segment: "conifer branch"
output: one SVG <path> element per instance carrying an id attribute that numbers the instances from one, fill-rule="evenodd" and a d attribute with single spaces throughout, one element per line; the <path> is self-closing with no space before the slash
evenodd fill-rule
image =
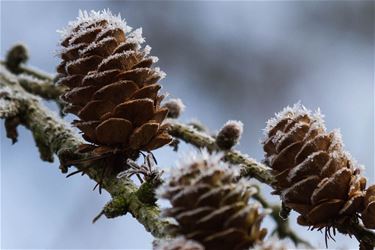
<path id="1" fill-rule="evenodd" d="M 64 86 L 60 86 L 54 85 L 54 83 L 47 79 L 43 80 L 38 79 L 36 78 L 34 79 L 30 77 L 25 77 L 25 75 L 19 75 L 18 78 L 20 85 L 28 92 L 41 97 L 46 100 L 52 100 L 57 102 L 58 103 L 63 104 L 59 97 L 67 90 Z"/>
<path id="2" fill-rule="evenodd" d="M 246 155 L 236 150 L 228 150 L 223 152 L 225 155 L 224 160 L 237 165 L 241 166 L 242 176 L 245 177 L 252 177 L 263 183 L 272 184 L 273 178 L 269 168 Z M 206 134 L 197 130 L 191 126 L 187 125 L 174 121 L 170 121 L 171 128 L 170 129 L 170 134 L 176 138 L 184 141 L 199 148 L 205 148 L 211 151 L 220 151 L 213 137 Z"/>
<path id="3" fill-rule="evenodd" d="M 22 44 L 16 44 L 7 52 L 6 61 L 0 61 L 0 65 L 4 66 L 12 73 L 18 77 L 18 81 L 23 88 L 28 92 L 36 95 L 41 97 L 46 100 L 51 100 L 56 102 L 59 107 L 61 111 L 65 103 L 59 98 L 64 91 L 66 91 L 66 87 L 62 86 L 58 86 L 54 84 L 54 77 L 50 74 L 34 68 L 25 65 L 29 57 L 27 48 Z"/>
<path id="4" fill-rule="evenodd" d="M 69 160 L 82 157 L 75 154 L 72 150 L 78 147 L 82 141 L 75 136 L 70 130 L 68 125 L 49 113 L 39 102 L 35 96 L 28 94 L 20 85 L 16 77 L 3 67 L 4 62 L 0 62 L 0 89 L 11 89 L 16 92 L 10 94 L 3 94 L 4 91 L 0 91 L 0 98 L 4 103 L 8 102 L 8 106 L 0 105 L 0 118 L 6 118 L 15 112 L 18 112 L 18 116 L 22 118 L 22 124 L 26 126 L 32 131 L 40 151 L 45 151 L 45 156 L 41 153 L 42 159 L 54 159 L 50 157 L 54 153 L 58 155 L 59 159 L 63 162 L 66 156 Z M 109 218 L 115 217 L 124 214 L 127 210 L 156 237 L 164 237 L 164 229 L 169 223 L 159 219 L 159 209 L 155 206 L 143 204 L 138 198 L 136 185 L 128 180 L 120 180 L 114 177 L 104 181 L 103 186 L 111 195 L 116 202 L 109 202 L 103 209 L 99 215 L 103 214 Z M 246 155 L 236 150 L 228 150 L 224 152 L 226 161 L 241 166 L 242 176 L 255 178 L 261 182 L 269 185 L 273 182 L 273 178 L 269 168 Z M 170 120 L 171 129 L 170 134 L 176 138 L 199 148 L 205 148 L 211 151 L 219 151 L 214 138 L 203 131 L 198 131 L 192 126 Z M 361 244 L 366 246 L 375 247 L 375 233 L 371 230 L 366 229 L 356 220 L 350 220 L 336 226 L 340 232 L 345 234 L 354 235 Z M 50 96 L 57 91 L 58 86 L 54 84 L 52 76 L 23 65 L 19 67 L 19 73 L 26 73 L 45 80 L 49 86 L 35 91 L 31 88 L 25 88 L 30 92 L 42 97 Z M 100 173 L 93 168 L 84 169 L 85 173 L 92 179 L 98 182 Z M 49 125 L 39 124 L 45 119 L 53 124 L 52 129 L 45 134 L 44 130 L 49 129 Z M 279 222 L 279 218 L 272 216 L 275 220 L 278 226 L 283 227 Z M 273 211 L 279 211 L 280 207 L 276 206 Z M 116 197 L 126 197 L 125 201 Z"/>
<path id="5" fill-rule="evenodd" d="M 303 239 L 299 236 L 290 228 L 289 221 L 288 219 L 284 219 L 280 217 L 281 206 L 277 205 L 273 205 L 268 202 L 263 196 L 260 192 L 260 188 L 258 187 L 257 186 L 258 192 L 254 194 L 252 198 L 253 198 L 259 202 L 262 206 L 262 207 L 271 209 L 272 211 L 270 215 L 276 223 L 276 227 L 272 234 L 277 234 L 281 239 L 288 238 L 297 246 L 298 244 L 302 244 L 312 249 L 312 245 L 307 241 Z"/>
<path id="6" fill-rule="evenodd" d="M 225 159 L 232 164 L 239 164 L 242 168 L 242 176 L 253 177 L 259 180 L 260 182 L 269 184 L 274 180 L 270 173 L 269 168 L 253 159 L 235 150 L 225 151 Z M 170 134 L 175 137 L 195 146 L 199 148 L 205 148 L 211 151 L 219 151 L 214 138 L 201 131 L 196 130 L 194 127 L 171 120 L 170 121 L 171 127 Z M 37 95 L 43 98 L 48 97 L 53 97 L 59 100 L 59 96 L 55 94 L 62 91 L 61 87 L 53 84 L 53 78 L 46 73 L 36 71 L 38 75 L 44 76 L 40 79 L 46 80 L 43 88 L 26 87 L 25 89 L 29 92 Z M 22 66 L 21 73 L 35 72 L 32 68 L 26 66 Z M 33 86 L 32 82 L 25 79 L 22 85 L 25 86 Z"/>

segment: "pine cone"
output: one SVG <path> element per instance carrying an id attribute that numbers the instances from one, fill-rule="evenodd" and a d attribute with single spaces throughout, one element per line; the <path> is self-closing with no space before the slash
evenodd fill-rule
<path id="1" fill-rule="evenodd" d="M 288 250 L 288 248 L 284 242 L 279 239 L 275 239 L 271 238 L 272 239 L 267 239 L 267 241 L 265 241 L 255 246 L 252 250 Z M 306 250 L 308 249 L 306 248 L 305 248 Z"/>
<path id="2" fill-rule="evenodd" d="M 176 237 L 178 238 L 167 240 L 162 240 L 152 249 L 157 250 L 204 250 L 204 247 L 197 242 L 190 240 L 185 239 L 187 238 L 181 237 Z"/>
<path id="3" fill-rule="evenodd" d="M 329 228 L 339 221 L 355 216 L 364 209 L 364 203 L 366 180 L 361 174 L 357 165 L 348 153 L 343 150 L 343 145 L 339 131 L 327 132 L 321 115 L 319 111 L 313 114 L 300 104 L 296 104 L 293 108 L 286 108 L 267 123 L 266 138 L 264 142 L 265 163 L 271 167 L 275 176 L 274 193 L 279 194 L 286 206 L 295 210 L 300 214 L 297 223 L 315 228 Z"/>
<path id="4" fill-rule="evenodd" d="M 235 249 L 245 249 L 262 240 L 266 233 L 266 229 L 261 229 L 260 224 L 264 216 L 259 211 L 257 206 L 248 204 L 249 199 L 256 190 L 255 188 L 251 188 L 242 180 L 235 183 L 236 176 L 233 170 L 220 161 L 221 155 L 208 155 L 208 153 L 204 153 L 201 159 L 194 159 L 193 162 L 185 163 L 177 170 L 172 175 L 170 181 L 163 186 L 159 191 L 161 197 L 168 199 L 173 207 L 164 211 L 164 215 L 174 218 L 179 223 L 176 227 L 170 230 L 174 233 L 196 241 L 203 245 L 206 250 Z"/>
<path id="5" fill-rule="evenodd" d="M 141 35 L 141 28 L 130 33 L 131 29 L 120 16 L 114 16 L 108 11 L 92 12 L 81 12 L 77 21 L 73 22 L 63 31 L 61 44 L 63 48 L 61 52 L 62 61 L 57 70 L 60 74 L 58 83 L 66 86 L 70 89 L 61 97 L 68 104 L 64 111 L 74 114 L 80 118 L 72 123 L 82 131 L 84 139 L 95 146 L 82 147 L 82 151 L 92 150 L 99 155 L 111 155 L 115 154 L 124 158 L 135 158 L 140 151 L 151 151 L 169 143 L 172 139 L 168 134 L 166 125 L 161 125 L 169 110 L 159 107 L 164 96 L 158 94 L 161 87 L 157 82 L 164 74 L 160 69 L 151 67 L 157 58 L 148 56 L 151 47 L 141 48 L 141 44 L 144 40 Z"/>
<path id="6" fill-rule="evenodd" d="M 365 208 L 363 212 L 362 213 L 362 220 L 364 224 L 367 228 L 374 229 L 375 229 L 375 185 L 371 185 L 366 191 L 366 194 L 364 204 Z"/>

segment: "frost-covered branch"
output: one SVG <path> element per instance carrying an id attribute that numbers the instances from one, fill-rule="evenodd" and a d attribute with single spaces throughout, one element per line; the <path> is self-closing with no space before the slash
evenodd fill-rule
<path id="1" fill-rule="evenodd" d="M 41 97 L 46 100 L 50 100 L 55 101 L 61 111 L 65 103 L 58 97 L 67 89 L 63 86 L 59 86 L 54 83 L 54 77 L 50 74 L 43 72 L 42 71 L 25 65 L 29 57 L 27 49 L 24 45 L 20 44 L 16 44 L 7 52 L 6 61 L 0 61 L 0 64 L 5 66 L 10 72 L 17 76 L 19 82 L 24 89 L 30 93 L 34 94 Z"/>
<path id="2" fill-rule="evenodd" d="M 28 60 L 29 59 L 29 55 L 28 50 L 24 44 L 16 44 L 11 47 L 7 53 L 5 61 L 1 61 L 0 63 L 6 67 L 10 72 L 16 75 L 24 73 L 28 75 L 32 76 L 38 79 L 52 82 L 53 80 L 53 76 L 47 73 L 41 71 L 37 69 L 31 67 L 25 66 L 25 64 Z"/>
<path id="3" fill-rule="evenodd" d="M 253 177 L 264 183 L 272 183 L 272 176 L 269 171 L 269 168 L 253 159 L 235 150 L 229 150 L 225 152 L 226 160 L 234 164 L 242 166 L 243 176 Z M 206 148 L 211 151 L 219 150 L 214 138 L 204 133 L 197 130 L 192 126 L 191 126 L 173 121 L 171 121 L 171 135 L 188 143 L 200 148 Z M 29 81 L 22 84 L 26 90 L 43 98 L 59 100 L 59 94 L 63 91 L 61 86 L 54 84 L 51 76 L 43 72 L 37 72 L 38 75 L 43 76 L 44 83 L 43 87 L 35 86 L 31 83 Z M 28 74 L 34 70 L 26 66 L 22 66 L 19 72 L 21 73 Z"/>
<path id="4" fill-rule="evenodd" d="M 170 133 L 177 138 L 184 140 L 184 141 L 200 148 L 206 148 L 211 151 L 220 150 L 217 146 L 214 138 L 202 132 L 200 132 L 191 126 L 173 121 L 170 121 L 171 129 Z M 254 160 L 244 155 L 237 151 L 230 150 L 225 152 L 225 159 L 234 164 L 238 164 L 242 166 L 243 176 L 253 176 L 262 182 L 271 183 L 272 177 L 267 167 L 258 163 Z M 112 218 L 126 214 L 127 201 L 121 196 L 115 196 L 111 201 L 106 204 L 101 212 L 94 218 L 94 222 L 104 214 L 107 218 Z M 69 155 L 73 152 L 69 150 L 62 153 L 63 158 L 73 158 L 76 156 Z M 51 89 L 58 88 L 56 85 L 52 84 L 47 88 Z M 47 94 L 42 91 L 38 94 L 43 97 Z M 46 81 L 46 84 L 52 83 L 52 78 L 51 81 Z M 134 192 L 137 196 L 140 193 Z M 90 169 L 87 171 L 91 171 L 91 167 Z M 291 232 L 293 231 L 289 228 Z"/>
<path id="5" fill-rule="evenodd" d="M 270 215 L 276 223 L 276 227 L 272 234 L 277 234 L 281 239 L 288 238 L 297 246 L 298 244 L 302 244 L 310 248 L 312 248 L 311 244 L 307 241 L 303 239 L 299 236 L 290 228 L 289 221 L 288 219 L 283 219 L 280 215 L 281 210 L 281 206 L 277 205 L 273 205 L 268 202 L 263 196 L 260 192 L 260 188 L 258 186 L 258 192 L 253 195 L 253 198 L 259 202 L 264 208 L 268 208 L 272 209 L 272 211 Z"/>
<path id="6" fill-rule="evenodd" d="M 241 166 L 242 176 L 247 177 L 252 177 L 263 183 L 272 184 L 273 178 L 269 168 L 246 155 L 236 150 L 226 150 L 228 151 L 223 151 L 225 155 L 225 160 L 233 164 Z M 171 128 L 169 133 L 176 138 L 184 141 L 199 148 L 205 148 L 211 151 L 218 151 L 220 150 L 216 144 L 215 139 L 203 132 L 197 130 L 191 126 L 174 121 L 170 121 Z"/>
<path id="7" fill-rule="evenodd" d="M 1 62 L 0 85 L 0 117 L 6 119 L 8 136 L 14 139 L 17 135 L 15 128 L 20 123 L 28 127 L 33 133 L 36 143 L 40 150 L 42 159 L 52 161 L 53 154 L 57 154 L 62 163 L 67 160 L 78 159 L 85 156 L 75 154 L 74 150 L 83 142 L 70 130 L 68 125 L 45 109 L 34 95 L 29 94 L 25 90 L 45 98 L 58 99 L 59 87 L 53 83 L 53 77 L 41 71 L 34 70 L 24 65 L 19 66 L 18 74 L 25 73 L 46 81 L 46 86 L 35 91 L 27 86 L 21 86 L 16 76 L 12 74 L 2 66 L 5 62 Z M 147 205 L 141 201 L 144 189 L 140 191 L 132 182 L 126 179 L 118 179 L 114 177 L 104 179 L 102 187 L 112 195 L 112 199 L 103 209 L 99 216 L 104 215 L 109 218 L 119 216 L 129 212 L 139 221 L 156 237 L 164 237 L 164 229 L 169 223 L 160 220 L 158 207 L 151 205 Z M 269 185 L 274 181 L 269 168 L 244 154 L 235 150 L 224 150 L 225 160 L 241 166 L 242 176 L 253 177 L 263 183 Z M 199 148 L 205 148 L 211 151 L 218 151 L 219 149 L 214 138 L 203 131 L 199 131 L 193 126 L 170 120 L 171 127 L 170 134 L 175 137 Z M 349 220 L 343 224 L 337 225 L 337 229 L 344 234 L 354 235 L 365 249 L 372 249 L 375 245 L 375 232 L 365 229 L 357 220 Z M 97 183 L 101 177 L 100 172 L 95 168 L 87 168 L 76 166 Z M 287 231 L 287 222 L 281 220 L 277 215 L 281 208 L 277 205 L 273 210 L 272 216 L 281 230 Z M 293 239 L 294 232 L 289 232 L 289 238 Z M 265 206 L 270 205 L 265 203 L 259 198 L 258 200 Z M 47 124 L 40 121 L 48 121 Z"/>
<path id="8" fill-rule="evenodd" d="M 7 100 L 6 105 L 1 105 L 2 118 L 7 118 L 10 114 L 8 111 L 12 105 L 16 107 L 16 111 L 11 114 L 13 119 L 18 118 L 18 121 L 11 128 L 15 130 L 17 125 L 21 124 L 27 127 L 32 133 L 39 149 L 43 160 L 53 161 L 53 154 L 57 155 L 62 165 L 73 160 L 78 160 L 89 156 L 75 153 L 82 140 L 71 130 L 69 125 L 45 108 L 38 98 L 24 90 L 19 83 L 16 76 L 11 73 L 4 66 L 0 65 L 0 92 L 5 94 L 0 95 L 2 101 Z M 133 182 L 128 179 L 124 178 L 119 179 L 114 176 L 109 176 L 104 178 L 102 184 L 102 188 L 106 190 L 111 194 L 114 204 L 120 200 L 122 214 L 129 212 L 141 223 L 145 226 L 146 230 L 151 232 L 156 237 L 160 237 L 164 236 L 164 228 L 168 223 L 159 219 L 159 207 L 141 202 L 137 187 Z M 75 166 L 81 170 L 94 181 L 98 183 L 102 177 L 100 166 L 93 166 L 89 167 L 82 165 Z"/>
<path id="9" fill-rule="evenodd" d="M 62 105 L 62 100 L 61 102 L 59 98 L 66 90 L 66 88 L 62 86 L 55 85 L 53 82 L 48 79 L 41 80 L 41 79 L 31 76 L 27 73 L 23 73 L 17 76 L 20 84 L 27 91 L 38 96 L 42 97 L 43 99 L 56 101 Z"/>

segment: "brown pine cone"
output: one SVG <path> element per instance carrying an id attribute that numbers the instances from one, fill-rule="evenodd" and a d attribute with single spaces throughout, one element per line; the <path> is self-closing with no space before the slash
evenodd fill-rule
<path id="1" fill-rule="evenodd" d="M 273 238 L 269 238 L 271 239 L 267 239 L 267 241 L 265 241 L 255 246 L 252 250 L 288 250 L 288 248 L 286 244 L 282 241 L 279 239 Z M 307 248 L 303 248 L 306 250 L 307 250 Z"/>
<path id="2" fill-rule="evenodd" d="M 336 130 L 332 132 L 327 132 L 321 115 L 319 111 L 313 114 L 300 104 L 296 104 L 293 108 L 286 108 L 267 123 L 266 138 L 264 142 L 265 163 L 271 167 L 275 176 L 274 193 L 279 194 L 286 206 L 295 210 L 300 214 L 297 223 L 315 228 L 329 228 L 339 221 L 352 217 L 356 217 L 364 208 L 364 202 L 366 181 L 365 177 L 361 176 L 359 166 L 343 148 L 340 132 Z"/>
<path id="3" fill-rule="evenodd" d="M 366 194 L 364 204 L 365 208 L 363 212 L 362 213 L 362 220 L 364 224 L 367 228 L 374 229 L 375 229 L 375 185 L 371 185 L 366 191 Z"/>
<path id="4" fill-rule="evenodd" d="M 176 237 L 178 238 L 167 240 L 162 240 L 152 249 L 157 250 L 204 250 L 204 248 L 202 245 L 195 241 L 191 240 L 187 240 L 186 238 L 182 237 Z"/>
<path id="5" fill-rule="evenodd" d="M 151 151 L 171 142 L 171 138 L 167 132 L 167 126 L 162 124 L 167 114 L 168 110 L 159 106 L 164 96 L 158 94 L 161 86 L 156 82 L 165 75 L 159 68 L 153 68 L 152 65 L 158 58 L 148 56 L 151 47 L 140 48 L 144 40 L 141 35 L 141 28 L 130 33 L 131 29 L 120 16 L 113 16 L 109 11 L 93 12 L 81 12 L 77 21 L 71 23 L 62 33 L 62 48 L 61 55 L 62 61 L 56 70 L 60 73 L 58 84 L 63 84 L 70 89 L 61 97 L 67 104 L 65 111 L 80 117 L 72 123 L 82 131 L 84 139 L 92 144 L 82 147 L 82 151 L 93 151 L 99 158 L 114 155 L 124 159 L 137 157 L 139 151 Z"/>
<path id="6" fill-rule="evenodd" d="M 243 179 L 238 182 L 234 181 L 237 177 L 233 169 L 229 168 L 226 164 L 220 161 L 221 155 L 211 155 L 204 153 L 203 155 L 192 160 L 188 160 L 172 173 L 171 179 L 159 190 L 159 194 L 164 198 L 170 201 L 172 208 L 164 210 L 164 215 L 173 218 L 177 221 L 178 225 L 170 230 L 172 234 L 182 235 L 188 239 L 195 240 L 204 246 L 206 250 L 246 249 L 261 241 L 266 234 L 266 229 L 261 229 L 260 225 L 265 214 L 259 212 L 258 206 L 254 204 L 250 205 L 248 203 L 249 199 L 256 190 L 255 188 L 250 188 Z"/>

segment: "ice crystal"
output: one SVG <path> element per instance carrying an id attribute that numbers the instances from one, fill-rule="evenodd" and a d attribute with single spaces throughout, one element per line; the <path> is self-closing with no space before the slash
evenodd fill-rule
<path id="1" fill-rule="evenodd" d="M 116 15 L 113 15 L 110 10 L 106 9 L 108 10 L 96 11 L 92 10 L 88 12 L 89 11 L 83 10 L 79 10 L 79 14 L 77 20 L 69 22 L 67 27 L 63 29 L 58 31 L 61 35 L 61 39 L 63 40 L 72 35 L 72 33 L 80 33 L 85 32 L 89 29 L 94 29 L 95 27 L 86 28 L 93 24 L 94 24 L 102 20 L 107 20 L 109 24 L 112 28 L 119 28 L 127 32 L 129 32 L 133 29 L 127 25 L 125 19 L 122 19 L 120 14 Z M 82 27 L 77 31 L 75 30 L 78 25 Z"/>

